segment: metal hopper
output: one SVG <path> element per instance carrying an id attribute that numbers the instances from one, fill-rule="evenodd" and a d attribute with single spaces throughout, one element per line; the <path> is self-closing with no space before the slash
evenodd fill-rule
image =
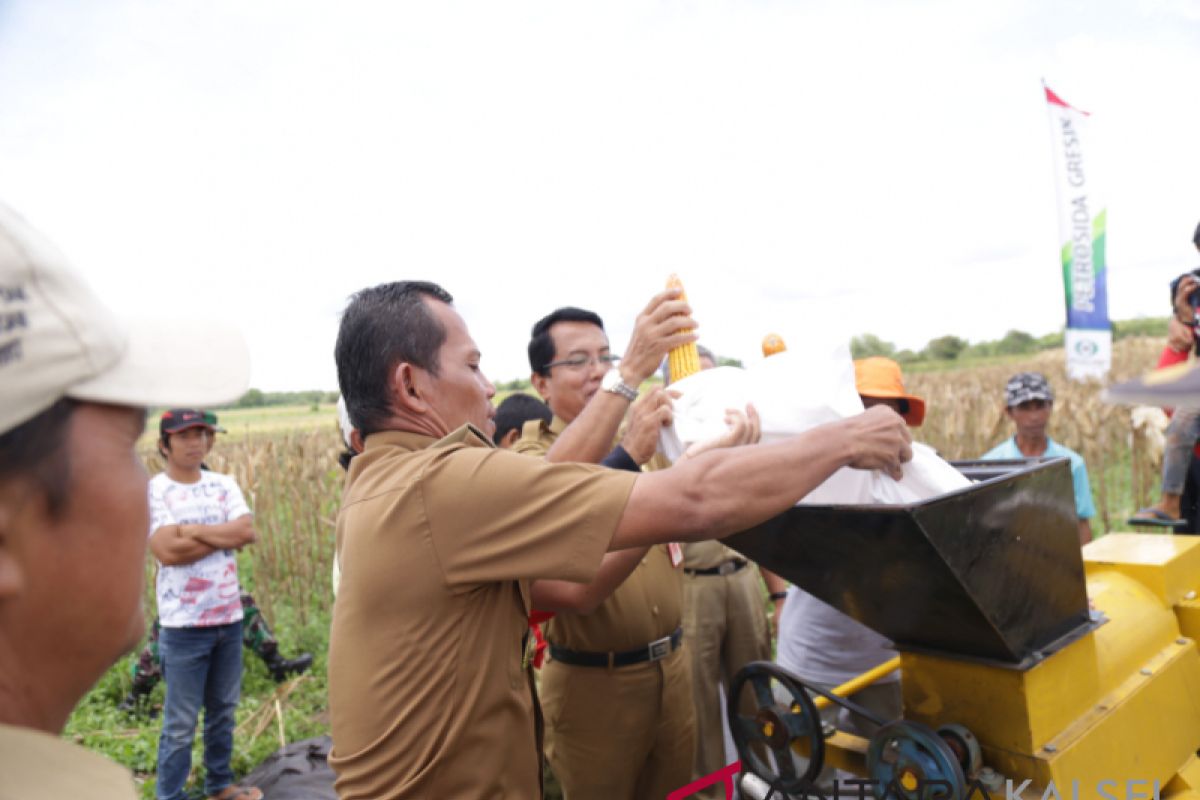
<path id="1" fill-rule="evenodd" d="M 979 482 L 957 491 L 905 506 L 798 506 L 756 528 L 724 539 L 725 543 L 895 642 L 898 648 L 993 660 L 1021 668 L 1037 662 L 1042 651 L 1089 628 L 1089 613 L 1068 458 L 1042 460 L 957 463 L 958 470 Z"/>

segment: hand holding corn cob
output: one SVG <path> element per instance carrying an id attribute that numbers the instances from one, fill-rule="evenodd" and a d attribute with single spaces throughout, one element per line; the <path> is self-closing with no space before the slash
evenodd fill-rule
<path id="1" fill-rule="evenodd" d="M 696 337 L 692 329 L 698 326 L 691 316 L 691 308 L 676 290 L 669 289 L 656 295 L 637 317 L 632 336 L 620 362 L 620 370 L 623 382 L 631 386 L 637 386 L 657 371 L 664 358 L 672 348 L 695 341 Z"/>

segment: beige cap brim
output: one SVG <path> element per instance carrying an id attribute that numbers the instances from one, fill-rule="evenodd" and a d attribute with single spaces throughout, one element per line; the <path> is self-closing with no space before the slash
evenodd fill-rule
<path id="1" fill-rule="evenodd" d="M 244 339 L 235 328 L 202 318 L 182 319 L 177 317 L 170 320 L 122 319 L 127 348 L 116 363 L 99 375 L 67 389 L 64 394 L 75 399 L 118 405 L 141 406 L 181 406 L 204 407 L 233 402 L 247 390 L 249 382 L 249 355 Z"/>

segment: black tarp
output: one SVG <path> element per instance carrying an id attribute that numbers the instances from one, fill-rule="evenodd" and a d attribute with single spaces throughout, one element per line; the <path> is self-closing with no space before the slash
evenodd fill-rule
<path id="1" fill-rule="evenodd" d="M 239 783 L 256 786 L 264 792 L 264 800 L 338 800 L 333 787 L 334 775 L 326 760 L 331 747 L 331 740 L 329 735 L 292 743 L 270 755 Z"/>

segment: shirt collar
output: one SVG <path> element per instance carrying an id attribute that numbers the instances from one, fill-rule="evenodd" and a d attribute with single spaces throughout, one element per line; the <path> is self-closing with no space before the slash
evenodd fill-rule
<path id="1" fill-rule="evenodd" d="M 369 435 L 364 442 L 364 452 L 368 452 L 377 448 L 391 446 L 415 452 L 432 447 L 446 447 L 460 443 L 475 446 L 494 448 L 494 444 L 488 436 L 469 422 L 439 440 L 418 432 L 393 430 L 377 432 Z"/>

